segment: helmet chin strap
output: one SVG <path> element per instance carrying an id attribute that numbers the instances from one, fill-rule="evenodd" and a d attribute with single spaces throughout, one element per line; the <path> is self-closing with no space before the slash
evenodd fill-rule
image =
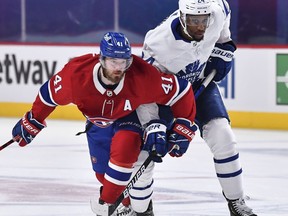
<path id="1" fill-rule="evenodd" d="M 187 37 L 188 36 L 191 40 L 195 40 L 194 39 L 189 33 L 188 34 L 186 22 L 183 23 L 182 18 L 184 17 L 178 17 L 180 18 L 180 22 L 183 29 L 183 31 Z"/>

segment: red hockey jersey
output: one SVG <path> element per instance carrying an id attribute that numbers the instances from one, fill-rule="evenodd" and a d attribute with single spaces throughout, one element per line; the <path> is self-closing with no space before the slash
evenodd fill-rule
<path id="1" fill-rule="evenodd" d="M 115 89 L 105 89 L 100 83 L 98 74 L 100 66 L 99 55 L 87 54 L 73 59 L 65 65 L 63 69 L 56 74 L 49 80 L 41 86 L 38 96 L 33 104 L 32 111 L 34 116 L 37 120 L 42 121 L 59 105 L 75 104 L 78 108 L 91 122 L 95 123 L 99 121 L 110 123 L 133 112 L 139 105 L 154 102 L 158 104 L 167 105 L 171 106 L 175 118 L 182 117 L 188 119 L 193 123 L 196 110 L 193 92 L 190 83 L 184 80 L 177 78 L 175 75 L 162 73 L 152 66 L 140 58 L 134 55 L 132 64 L 128 69 L 120 82 Z"/>

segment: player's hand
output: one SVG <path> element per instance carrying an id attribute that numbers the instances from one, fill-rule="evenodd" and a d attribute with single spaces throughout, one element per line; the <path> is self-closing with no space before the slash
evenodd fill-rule
<path id="1" fill-rule="evenodd" d="M 171 132 L 169 133 L 168 142 L 169 154 L 173 157 L 180 157 L 186 152 L 188 148 L 190 143 L 195 135 L 195 131 L 197 130 L 197 125 L 193 124 L 188 120 L 183 118 L 177 118 L 175 121 L 174 125 Z"/>
<path id="2" fill-rule="evenodd" d="M 12 131 L 13 139 L 18 142 L 21 147 L 25 146 L 31 142 L 34 138 L 46 125 L 45 121 L 42 123 L 38 122 L 37 120 L 33 118 L 32 113 L 33 112 L 29 111 L 20 119 L 14 127 Z"/>
<path id="3" fill-rule="evenodd" d="M 148 125 L 145 130 L 145 139 L 143 149 L 147 151 L 154 156 L 152 161 L 158 162 L 162 162 L 161 156 L 162 157 L 163 157 L 167 154 L 168 150 L 166 135 L 167 125 L 166 127 L 166 122 L 162 120 L 153 120 L 148 123 Z"/>
<path id="4" fill-rule="evenodd" d="M 204 75 L 205 77 L 209 75 L 212 71 L 212 70 L 216 69 L 217 72 L 213 80 L 217 81 L 216 82 L 220 81 L 225 78 L 225 77 L 229 72 L 231 70 L 232 64 L 232 60 L 234 56 L 234 52 L 236 49 L 235 45 L 232 41 L 227 43 L 222 44 L 220 43 L 216 43 L 211 55 L 210 56 L 206 64 L 205 70 L 204 71 Z"/>

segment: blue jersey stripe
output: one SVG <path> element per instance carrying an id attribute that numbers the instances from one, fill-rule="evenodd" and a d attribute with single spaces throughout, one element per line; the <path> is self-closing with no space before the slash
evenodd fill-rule
<path id="1" fill-rule="evenodd" d="M 49 90 L 49 81 L 46 82 L 42 85 L 40 89 L 40 93 L 42 98 L 48 105 L 52 106 L 56 106 L 58 105 L 54 103 L 51 97 Z"/>
<path id="2" fill-rule="evenodd" d="M 222 1 L 225 13 L 226 16 L 228 16 L 230 12 L 229 8 L 227 7 L 223 0 Z"/>

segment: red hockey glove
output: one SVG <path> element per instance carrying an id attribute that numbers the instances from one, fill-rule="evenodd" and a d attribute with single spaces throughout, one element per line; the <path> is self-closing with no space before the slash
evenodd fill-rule
<path id="1" fill-rule="evenodd" d="M 188 148 L 190 143 L 195 135 L 195 131 L 197 130 L 197 125 L 193 124 L 188 120 L 183 118 L 176 119 L 176 120 L 168 138 L 168 142 L 169 154 L 173 157 L 180 157 L 186 152 Z"/>
<path id="2" fill-rule="evenodd" d="M 31 110 L 24 115 L 22 119 L 20 119 L 14 127 L 12 131 L 13 139 L 18 142 L 21 147 L 25 146 L 31 142 L 34 138 L 46 125 L 45 121 L 42 123 L 38 122 L 37 120 L 33 118 Z"/>

